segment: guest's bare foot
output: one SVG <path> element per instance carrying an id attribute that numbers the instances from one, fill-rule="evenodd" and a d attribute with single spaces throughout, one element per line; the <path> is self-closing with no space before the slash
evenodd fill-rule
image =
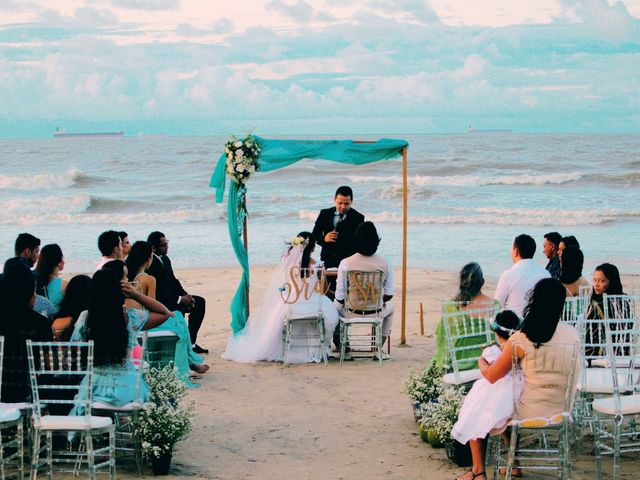
<path id="1" fill-rule="evenodd" d="M 207 372 L 210 368 L 209 365 L 204 364 L 198 365 L 192 364 L 189 368 L 198 374 L 203 374 Z"/>

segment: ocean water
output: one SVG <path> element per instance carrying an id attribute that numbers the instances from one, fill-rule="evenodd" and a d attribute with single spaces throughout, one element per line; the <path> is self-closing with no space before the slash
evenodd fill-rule
<path id="1" fill-rule="evenodd" d="M 409 141 L 409 266 L 455 271 L 468 261 L 479 261 L 488 276 L 496 276 L 510 265 L 510 247 L 515 236 L 527 232 L 538 241 L 537 261 L 545 265 L 541 246 L 544 233 L 554 230 L 577 237 L 585 254 L 585 273 L 590 273 L 595 265 L 609 260 L 625 274 L 640 274 L 640 135 L 488 134 L 391 136 Z M 16 235 L 24 231 L 37 235 L 44 243 L 60 243 L 70 272 L 91 271 L 100 257 L 96 243 L 98 234 L 107 229 L 126 230 L 132 240 L 145 239 L 152 230 L 162 230 L 170 240 L 170 255 L 177 267 L 236 266 L 226 223 L 226 204 L 216 204 L 208 183 L 227 136 L 194 137 L 142 136 L 117 138 L 73 138 L 0 141 L 0 251 L 4 258 L 11 256 Z M 311 230 L 319 209 L 331 206 L 336 187 L 346 183 L 354 188 L 354 207 L 377 224 L 382 240 L 379 251 L 399 267 L 401 261 L 402 203 L 402 166 L 399 158 L 358 167 L 323 161 L 303 161 L 281 170 L 253 175 L 248 187 L 250 264 L 267 265 L 277 262 L 284 242 L 301 230 Z"/>

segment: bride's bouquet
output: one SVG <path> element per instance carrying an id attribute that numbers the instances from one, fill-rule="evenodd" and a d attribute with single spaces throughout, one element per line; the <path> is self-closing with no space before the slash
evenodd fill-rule
<path id="1" fill-rule="evenodd" d="M 258 158 L 261 150 L 260 146 L 250 134 L 245 139 L 241 140 L 233 137 L 225 144 L 225 152 L 227 155 L 227 172 L 235 182 L 244 185 L 247 181 L 250 175 L 258 169 Z"/>

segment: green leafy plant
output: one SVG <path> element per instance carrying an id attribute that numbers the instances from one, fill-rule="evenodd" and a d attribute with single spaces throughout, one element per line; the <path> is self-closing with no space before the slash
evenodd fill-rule
<path id="1" fill-rule="evenodd" d="M 142 409 L 134 423 L 133 436 L 140 444 L 144 455 L 158 457 L 172 452 L 175 443 L 187 437 L 192 429 L 193 403 L 183 406 L 183 402 L 187 388 L 185 383 L 179 378 L 177 369 L 171 364 L 161 368 L 152 368 L 144 375 L 151 391 L 149 401 L 144 404 Z"/>

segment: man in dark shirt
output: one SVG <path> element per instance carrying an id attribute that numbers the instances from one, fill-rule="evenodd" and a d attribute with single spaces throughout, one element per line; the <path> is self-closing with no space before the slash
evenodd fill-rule
<path id="1" fill-rule="evenodd" d="M 558 253 L 559 245 L 563 237 L 557 232 L 550 232 L 544 235 L 543 246 L 543 252 L 548 260 L 548 264 L 545 268 L 550 273 L 551 277 L 557 280 L 560 278 L 561 270 L 561 265 Z"/>
<path id="2" fill-rule="evenodd" d="M 0 301 L 3 306 L 4 311 L 0 319 L 0 333 L 4 338 L 4 356 L 3 361 L 1 402 L 12 403 L 29 402 L 31 398 L 31 393 L 26 346 L 26 340 L 41 341 L 52 341 L 51 321 L 33 310 L 35 299 L 35 281 L 32 273 L 23 262 L 9 262 L 5 266 L 4 272 L 0 281 Z"/>

